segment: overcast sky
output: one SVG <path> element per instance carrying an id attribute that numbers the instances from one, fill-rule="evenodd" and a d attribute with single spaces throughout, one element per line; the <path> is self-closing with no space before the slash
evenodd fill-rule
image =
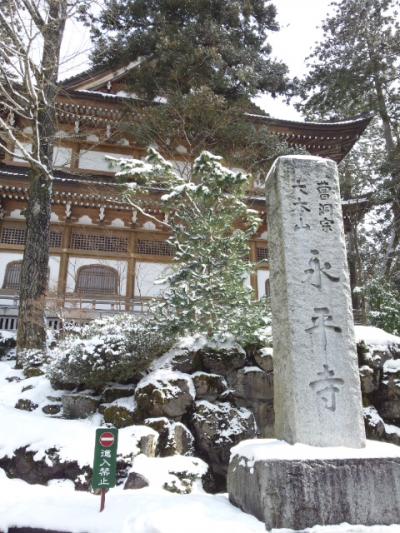
<path id="1" fill-rule="evenodd" d="M 305 71 L 305 60 L 315 43 L 320 40 L 322 33 L 320 29 L 321 23 L 327 14 L 331 0 L 274 0 L 278 11 L 278 21 L 282 30 L 271 34 L 270 40 L 273 50 L 273 56 L 285 62 L 289 66 L 291 76 L 302 76 Z M 60 74 L 61 78 L 69 77 L 84 70 L 89 66 L 88 59 L 88 53 L 91 45 L 88 32 L 78 23 L 68 23 L 66 34 L 63 44 L 63 62 Z M 277 118 L 296 119 L 301 119 L 301 115 L 291 106 L 284 104 L 282 99 L 274 99 L 264 96 L 256 99 L 256 103 L 271 115 Z"/>

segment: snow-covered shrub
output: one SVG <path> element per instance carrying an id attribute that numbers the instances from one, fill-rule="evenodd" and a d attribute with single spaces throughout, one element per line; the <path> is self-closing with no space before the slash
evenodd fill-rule
<path id="1" fill-rule="evenodd" d="M 0 331 L 0 357 L 10 354 L 8 353 L 15 348 L 16 344 L 15 332 L 4 331 Z"/>
<path id="2" fill-rule="evenodd" d="M 170 348 L 173 340 L 165 336 L 154 323 L 151 317 L 136 317 L 132 315 L 117 315 L 96 320 L 67 336 L 51 354 L 51 359 L 48 369 L 48 375 L 53 383 L 72 385 L 81 385 L 97 389 L 109 382 L 129 382 L 139 372 L 143 371 L 157 357 Z"/>

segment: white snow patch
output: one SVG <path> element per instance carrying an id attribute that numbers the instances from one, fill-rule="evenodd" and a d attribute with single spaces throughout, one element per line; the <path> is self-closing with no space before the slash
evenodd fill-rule
<path id="1" fill-rule="evenodd" d="M 357 344 L 363 340 L 367 345 L 371 345 L 376 349 L 386 350 L 389 345 L 396 344 L 400 344 L 400 337 L 390 334 L 379 328 L 371 326 L 355 326 L 355 335 Z"/>
<path id="2" fill-rule="evenodd" d="M 384 364 L 383 369 L 385 373 L 395 373 L 400 372 L 400 359 L 388 359 Z"/>
<path id="3" fill-rule="evenodd" d="M 319 460 L 342 459 L 352 459 L 375 458 L 396 457 L 400 458 L 400 446 L 371 440 L 367 440 L 365 447 L 360 449 L 344 447 L 319 447 L 307 445 L 299 443 L 292 445 L 284 441 L 273 439 L 250 439 L 240 443 L 231 449 L 231 459 L 237 455 L 246 459 L 251 463 L 258 461 L 269 460 Z"/>

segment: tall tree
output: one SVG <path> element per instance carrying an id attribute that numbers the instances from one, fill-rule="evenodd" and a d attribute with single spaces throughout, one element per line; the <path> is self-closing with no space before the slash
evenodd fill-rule
<path id="1" fill-rule="evenodd" d="M 0 124 L 0 147 L 11 155 L 17 150 L 28 163 L 30 180 L 28 206 L 25 211 L 26 225 L 26 242 L 21 271 L 19 299 L 19 317 L 17 337 L 17 347 L 19 351 L 27 349 L 43 349 L 46 340 L 45 317 L 45 296 L 47 288 L 49 249 L 48 243 L 50 220 L 53 168 L 53 153 L 56 129 L 56 112 L 57 80 L 60 61 L 60 50 L 66 21 L 78 4 L 74 0 L 7 0 L 1 2 L 0 17 L 0 37 L 2 44 L 0 51 L 0 99 L 1 103 Z M 18 126 L 21 119 L 30 125 L 32 132 L 30 150 L 20 139 Z"/>
<path id="2" fill-rule="evenodd" d="M 287 69 L 285 65 L 271 58 L 271 48 L 267 41 L 269 32 L 278 30 L 275 7 L 270 0 L 154 0 L 106 0 L 104 9 L 96 19 L 92 19 L 95 47 L 92 59 L 95 65 L 112 64 L 137 60 L 139 64 L 134 71 L 131 82 L 134 90 L 142 96 L 151 97 L 172 93 L 188 94 L 192 89 L 208 86 L 216 93 L 230 97 L 251 96 L 262 90 L 278 94 L 285 90 Z"/>
<path id="3" fill-rule="evenodd" d="M 390 231 L 386 242 L 382 270 L 385 277 L 389 280 L 394 274 L 400 243 L 400 87 L 399 81 L 400 49 L 399 0 L 340 0 L 331 3 L 334 11 L 323 24 L 324 38 L 311 55 L 309 73 L 299 86 L 299 93 L 302 98 L 299 108 L 312 118 L 344 118 L 359 113 L 371 112 L 377 115 L 384 147 L 384 165 L 370 167 L 370 174 L 374 173 L 382 176 L 380 193 L 375 196 L 380 204 L 384 195 L 390 206 Z"/>

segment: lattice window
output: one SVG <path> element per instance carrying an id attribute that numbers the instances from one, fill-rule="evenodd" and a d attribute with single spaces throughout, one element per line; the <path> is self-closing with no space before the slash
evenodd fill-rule
<path id="1" fill-rule="evenodd" d="M 50 248 L 61 248 L 62 246 L 62 233 L 58 232 L 50 231 L 49 238 L 49 244 Z"/>
<path id="2" fill-rule="evenodd" d="M 26 229 L 21 227 L 3 227 L 1 233 L 1 243 L 5 244 L 18 245 L 24 245 L 26 238 Z"/>
<path id="3" fill-rule="evenodd" d="M 19 245 L 25 245 L 26 239 L 26 228 L 20 227 L 2 227 L 0 242 L 4 244 Z M 49 246 L 52 248 L 61 248 L 62 242 L 62 233 L 58 232 L 50 231 L 49 238 Z"/>
<path id="4" fill-rule="evenodd" d="M 257 261 L 268 260 L 268 248 L 266 247 L 257 247 L 256 249 L 256 253 Z"/>
<path id="5" fill-rule="evenodd" d="M 22 261 L 14 261 L 7 264 L 3 285 L 3 289 L 9 289 L 18 290 L 20 286 L 20 282 L 21 270 Z"/>
<path id="6" fill-rule="evenodd" d="M 142 240 L 138 239 L 136 247 L 136 252 L 139 254 L 147 255 L 166 256 L 170 257 L 174 255 L 174 248 L 169 244 L 165 241 L 155 240 Z"/>
<path id="7" fill-rule="evenodd" d="M 87 294 L 117 295 L 119 291 L 119 277 L 117 271 L 111 267 L 100 265 L 86 265 L 88 266 L 83 266 L 78 269 L 75 291 L 76 293 Z"/>
<path id="8" fill-rule="evenodd" d="M 128 251 L 128 238 L 118 237 L 110 235 L 101 235 L 81 233 L 72 233 L 71 248 L 79 250 L 95 251 L 118 252 L 123 253 Z"/>

